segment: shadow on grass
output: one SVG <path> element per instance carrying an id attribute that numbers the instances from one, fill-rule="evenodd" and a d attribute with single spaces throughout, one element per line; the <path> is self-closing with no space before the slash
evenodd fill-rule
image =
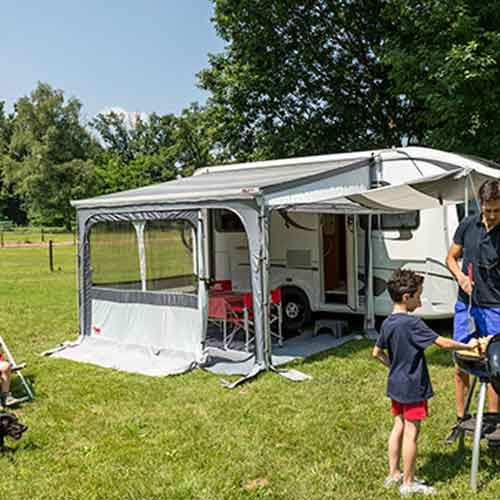
<path id="1" fill-rule="evenodd" d="M 448 452 L 434 452 L 426 455 L 427 460 L 419 466 L 419 471 L 431 484 L 440 481 L 448 482 L 455 478 L 457 475 L 465 472 L 469 473 L 471 465 L 472 449 L 472 443 L 462 448 L 458 446 L 455 449 Z M 497 478 L 500 456 L 500 448 L 482 447 L 480 454 L 480 464 L 479 471 L 481 474 L 481 484 L 486 483 Z"/>
<path id="2" fill-rule="evenodd" d="M 23 396 L 27 396 L 26 390 L 23 385 L 19 376 L 13 375 L 13 378 L 11 380 L 11 390 L 12 394 L 18 397 Z M 34 389 L 36 378 L 33 374 L 28 374 L 30 375 L 23 374 L 25 379 L 34 394 Z"/>
<path id="3" fill-rule="evenodd" d="M 369 354 L 373 345 L 373 341 L 362 339 L 364 340 L 358 340 L 354 339 L 342 345 L 314 354 L 303 359 L 296 359 L 285 365 L 287 367 L 292 363 L 296 363 L 304 366 L 311 363 L 315 363 L 326 359 L 327 358 L 348 358 L 357 353 L 367 349 Z"/>

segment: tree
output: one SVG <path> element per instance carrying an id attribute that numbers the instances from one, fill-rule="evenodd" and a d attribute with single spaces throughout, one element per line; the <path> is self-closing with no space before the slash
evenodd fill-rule
<path id="1" fill-rule="evenodd" d="M 117 112 L 101 113 L 92 121 L 92 125 L 99 134 L 106 148 L 103 158 L 98 162 L 97 177 L 100 191 L 104 193 L 133 188 L 155 183 L 168 181 L 180 175 L 191 175 L 196 168 L 213 163 L 216 149 L 215 145 L 213 121 L 210 109 L 205 109 L 195 103 L 183 110 L 179 117 L 170 114 L 161 116 L 154 113 L 145 117 L 138 115 L 132 115 L 133 120 L 126 114 Z"/>
<path id="2" fill-rule="evenodd" d="M 26 213 L 22 210 L 20 198 L 14 194 L 13 190 L 4 182 L 4 172 L 6 165 L 10 160 L 8 154 L 10 141 L 12 134 L 12 128 L 13 116 L 5 114 L 5 103 L 0 101 L 0 220 L 4 219 L 8 219 L 18 224 L 24 224 L 26 221 Z"/>
<path id="3" fill-rule="evenodd" d="M 93 194 L 94 185 L 92 157 L 99 147 L 79 120 L 81 104 L 75 97 L 65 100 L 63 92 L 55 89 L 44 83 L 39 83 L 29 97 L 22 97 L 16 102 L 7 156 L 2 163 L 5 183 L 22 199 L 30 221 L 34 223 L 53 224 L 64 224 L 67 228 L 71 228 L 74 212 L 69 203 L 71 199 L 84 197 Z"/>
<path id="4" fill-rule="evenodd" d="M 388 77 L 389 68 L 380 60 L 388 27 L 382 14 L 385 2 L 378 0 L 363 0 L 356 2 L 348 0 L 275 1 L 271 0 L 215 0 L 215 23 L 218 34 L 227 42 L 225 53 L 210 56 L 210 67 L 199 74 L 201 87 L 211 92 L 210 103 L 216 107 L 220 123 L 217 137 L 236 159 L 284 157 L 400 144 L 400 136 L 406 132 L 406 105 L 392 89 Z"/>
<path id="5" fill-rule="evenodd" d="M 390 75 L 395 91 L 406 101 L 411 112 L 414 129 L 411 133 L 421 142 L 434 147 L 478 155 L 500 161 L 500 127 L 498 121 L 500 106 L 500 3 L 496 0 L 489 2 L 475 2 L 471 0 L 446 0 L 438 2 L 431 0 L 402 0 L 389 2 L 383 15 L 394 28 L 388 33 L 383 60 L 391 68 Z"/>

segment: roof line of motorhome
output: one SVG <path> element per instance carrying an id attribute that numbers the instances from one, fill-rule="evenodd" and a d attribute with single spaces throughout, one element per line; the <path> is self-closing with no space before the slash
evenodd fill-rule
<path id="1" fill-rule="evenodd" d="M 270 194 L 274 192 L 299 186 L 307 182 L 313 182 L 332 177 L 332 173 L 336 175 L 352 171 L 364 166 L 368 166 L 369 163 L 367 159 L 362 159 L 343 165 L 333 165 L 329 168 L 313 174 L 307 175 L 307 171 L 306 169 L 303 176 L 279 183 L 273 183 L 259 187 L 263 194 Z"/>
<path id="2" fill-rule="evenodd" d="M 286 166 L 305 165 L 312 163 L 326 163 L 334 161 L 342 161 L 367 159 L 374 155 L 386 152 L 398 152 L 401 154 L 401 148 L 396 148 L 387 148 L 361 151 L 336 153 L 324 155 L 316 155 L 300 157 L 286 158 L 271 160 L 263 160 L 251 162 L 230 163 L 203 167 L 197 169 L 192 175 L 201 175 L 211 173 L 215 171 L 232 170 L 239 170 Z"/>

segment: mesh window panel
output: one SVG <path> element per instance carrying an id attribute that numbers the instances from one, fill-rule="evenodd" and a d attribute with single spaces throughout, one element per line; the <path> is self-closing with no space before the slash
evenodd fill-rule
<path id="1" fill-rule="evenodd" d="M 144 234 L 146 261 L 147 290 L 166 290 L 190 293 L 196 293 L 196 283 L 194 271 L 193 242 L 193 228 L 187 221 L 173 221 L 159 220 L 147 222 Z"/>
<path id="2" fill-rule="evenodd" d="M 92 273 L 92 285 L 120 289 L 141 289 L 140 271 L 137 239 L 135 229 L 131 222 L 99 222 L 93 225 L 90 232 L 90 253 Z"/>

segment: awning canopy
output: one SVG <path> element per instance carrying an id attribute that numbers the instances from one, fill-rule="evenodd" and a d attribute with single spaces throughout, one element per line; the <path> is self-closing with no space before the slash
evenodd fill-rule
<path id="1" fill-rule="evenodd" d="M 318 200 L 312 205 L 305 205 L 299 204 L 279 207 L 297 210 L 309 210 L 313 207 L 315 211 L 329 210 L 338 210 L 342 207 L 354 213 L 380 213 L 403 212 L 437 207 L 448 204 L 464 201 L 466 189 L 472 198 L 480 185 L 486 180 L 496 178 L 470 169 L 458 168 L 451 171 L 436 175 L 428 176 L 401 184 L 371 189 L 341 197 Z"/>
<path id="2" fill-rule="evenodd" d="M 275 193 L 281 190 L 288 190 L 311 183 L 321 183 L 340 175 L 358 171 L 364 167 L 367 173 L 369 161 L 365 159 L 352 159 L 336 160 L 329 159 L 315 162 L 285 163 L 278 166 L 266 166 L 264 161 L 262 166 L 242 168 L 237 170 L 216 168 L 206 169 L 197 175 L 140 188 L 71 202 L 77 208 L 98 208 L 142 205 L 147 204 L 176 203 L 194 203 L 227 200 L 243 200 L 254 199 L 267 193 Z M 344 178 L 339 184 L 345 184 Z M 356 191 L 360 187 L 358 183 Z"/>

